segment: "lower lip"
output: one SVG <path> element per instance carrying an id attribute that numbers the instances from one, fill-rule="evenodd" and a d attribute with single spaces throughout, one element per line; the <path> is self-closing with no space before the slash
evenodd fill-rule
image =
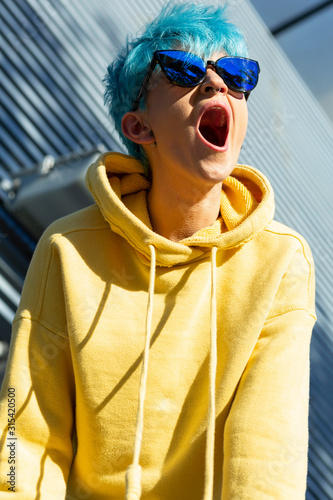
<path id="1" fill-rule="evenodd" d="M 220 147 L 211 143 L 204 138 L 199 129 L 197 129 L 197 132 L 202 142 L 207 146 L 214 151 L 222 153 L 227 151 L 229 146 L 229 132 L 227 132 L 227 136 L 226 141 L 223 147 Z"/>

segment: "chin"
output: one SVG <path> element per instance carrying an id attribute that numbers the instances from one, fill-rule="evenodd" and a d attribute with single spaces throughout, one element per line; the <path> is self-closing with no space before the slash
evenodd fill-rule
<path id="1" fill-rule="evenodd" d="M 223 182 L 232 172 L 237 164 L 237 160 L 233 159 L 234 160 L 223 158 L 221 158 L 221 155 L 214 155 L 214 158 L 207 159 L 203 161 L 201 175 L 205 180 L 215 184 Z"/>

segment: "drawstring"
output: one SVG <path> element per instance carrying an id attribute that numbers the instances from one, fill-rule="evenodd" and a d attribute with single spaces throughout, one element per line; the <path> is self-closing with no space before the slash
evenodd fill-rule
<path id="1" fill-rule="evenodd" d="M 150 278 L 149 283 L 148 302 L 146 324 L 146 333 L 142 368 L 139 393 L 139 401 L 137 414 L 133 460 L 132 464 L 128 468 L 126 474 L 126 500 L 139 500 L 141 496 L 141 467 L 139 464 L 139 459 L 142 439 L 143 427 L 143 414 L 146 391 L 146 387 L 148 368 L 149 349 L 150 345 L 152 319 L 153 299 L 154 291 L 156 258 L 154 245 L 149 245 L 151 256 Z"/>
<path id="2" fill-rule="evenodd" d="M 139 393 L 139 400 L 136 424 L 133 463 L 127 468 L 126 475 L 126 500 L 139 500 L 141 496 L 141 468 L 139 461 L 143 429 L 143 415 L 148 368 L 148 363 L 152 321 L 152 315 L 155 275 L 156 260 L 155 249 L 153 245 L 149 245 L 151 256 L 151 262 L 148 301 L 146 325 L 146 334 L 142 368 Z M 216 258 L 217 248 L 213 246 L 211 254 L 211 303 L 210 348 L 209 379 L 209 402 L 207 432 L 205 464 L 205 474 L 204 495 L 203 500 L 212 500 L 213 496 L 214 462 L 215 418 L 215 391 L 217 364 L 217 326 L 216 303 Z"/>
<path id="3" fill-rule="evenodd" d="M 217 326 L 216 303 L 216 258 L 217 248 L 213 246 L 211 254 L 211 313 L 210 352 L 209 375 L 209 403 L 208 416 L 207 433 L 206 446 L 205 469 L 205 476 L 204 495 L 203 500 L 212 500 L 213 496 L 214 461 L 215 422 L 215 389 L 217 365 Z"/>

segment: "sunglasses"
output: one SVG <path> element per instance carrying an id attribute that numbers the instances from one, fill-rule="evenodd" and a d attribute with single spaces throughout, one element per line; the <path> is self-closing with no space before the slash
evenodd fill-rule
<path id="1" fill-rule="evenodd" d="M 147 73 L 143 81 L 132 109 L 133 111 L 137 109 L 144 93 L 149 80 L 157 63 L 159 64 L 163 72 L 170 82 L 178 86 L 185 87 L 194 87 L 202 83 L 205 78 L 208 65 L 212 66 L 216 72 L 223 80 L 228 88 L 236 92 L 244 93 L 247 99 L 249 93 L 257 86 L 260 69 L 258 62 L 247 58 L 224 56 L 215 61 L 208 60 L 206 63 L 198 56 L 189 52 L 176 50 L 162 50 L 155 52 Z"/>

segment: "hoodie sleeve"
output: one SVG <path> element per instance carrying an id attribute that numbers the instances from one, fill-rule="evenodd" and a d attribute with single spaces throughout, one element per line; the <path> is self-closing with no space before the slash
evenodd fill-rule
<path id="1" fill-rule="evenodd" d="M 70 350 L 66 327 L 66 319 L 58 255 L 48 237 L 43 237 L 36 250 L 27 275 L 18 311 L 14 320 L 10 352 L 1 394 L 0 419 L 1 438 L 0 445 L 0 495 L 2 499 L 18 498 L 22 500 L 32 500 L 36 498 L 55 498 L 60 499 L 65 497 L 66 484 L 72 459 L 72 441 L 74 394 L 74 384 Z"/>
<path id="2" fill-rule="evenodd" d="M 309 366 L 309 350 L 312 329 L 315 321 L 314 300 L 314 274 L 311 253 L 305 242 L 301 241 L 282 279 L 268 315 L 263 321 L 263 328 L 239 383 L 226 424 L 224 441 L 223 500 L 249 499 L 304 500 L 306 487 L 308 440 Z"/>

